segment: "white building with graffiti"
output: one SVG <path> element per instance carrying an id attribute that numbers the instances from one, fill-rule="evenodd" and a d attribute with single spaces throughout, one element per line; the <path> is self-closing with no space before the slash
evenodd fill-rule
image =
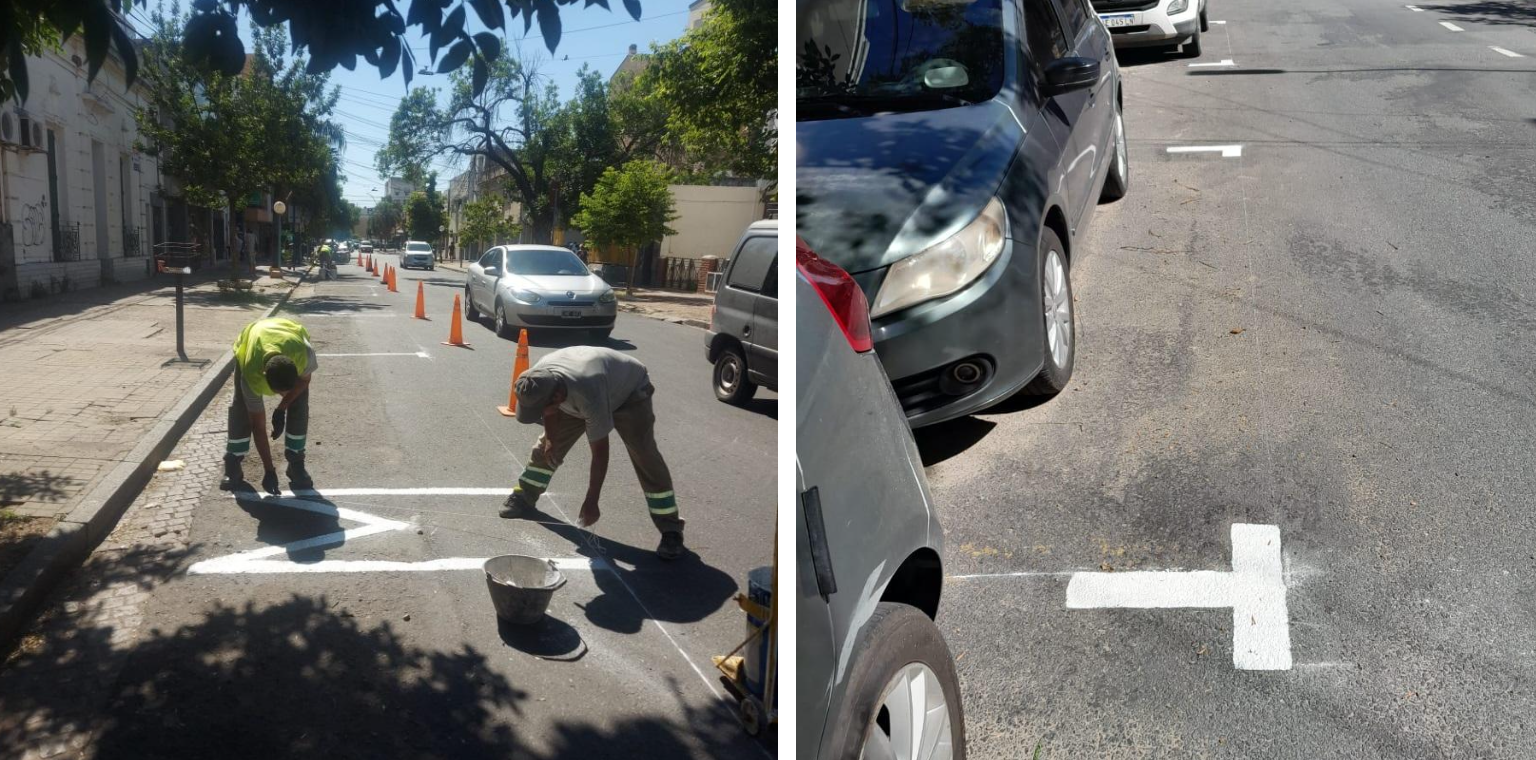
<path id="1" fill-rule="evenodd" d="M 168 239 L 166 204 L 159 196 L 162 182 L 155 159 L 136 151 L 135 107 L 145 99 L 140 85 L 125 91 L 122 63 L 113 51 L 94 82 L 88 84 L 82 37 L 78 34 L 58 52 L 28 59 L 30 94 L 25 103 L 9 102 L 0 107 L 0 299 L 6 301 L 110 283 L 143 279 L 151 274 L 153 242 Z M 182 227 L 187 213 L 182 205 Z"/>

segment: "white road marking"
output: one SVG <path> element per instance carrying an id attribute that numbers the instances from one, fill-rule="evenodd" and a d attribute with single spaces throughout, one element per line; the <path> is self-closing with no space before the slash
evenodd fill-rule
<path id="1" fill-rule="evenodd" d="M 1233 571 L 1075 573 L 1069 582 L 1065 598 L 1068 609 L 1114 608 L 1233 608 L 1233 666 L 1240 670 L 1291 670 L 1292 659 L 1279 526 L 1273 525 L 1233 524 L 1231 530 Z"/>
<path id="2" fill-rule="evenodd" d="M 1210 21 L 1209 23 L 1217 25 L 1226 25 L 1228 21 L 1222 20 L 1216 20 L 1214 21 Z"/>
<path id="3" fill-rule="evenodd" d="M 1440 24 L 1447 29 L 1454 32 L 1460 32 L 1464 31 L 1464 29 L 1450 22 L 1441 21 Z"/>
<path id="4" fill-rule="evenodd" d="M 1224 59 L 1218 62 L 1204 63 L 1194 63 L 1188 64 L 1188 67 L 1194 68 L 1197 67 L 1228 67 L 1235 66 L 1233 59 Z"/>
<path id="5" fill-rule="evenodd" d="M 1526 57 L 1521 54 L 1496 46 L 1489 46 L 1492 50 L 1508 57 L 1517 58 Z"/>
<path id="6" fill-rule="evenodd" d="M 1243 145 L 1219 145 L 1217 146 L 1184 146 L 1168 147 L 1167 152 L 1171 154 L 1179 154 L 1209 152 L 1220 152 L 1223 158 L 1241 157 Z"/>
<path id="7" fill-rule="evenodd" d="M 1406 8 L 1414 12 L 1423 12 L 1425 10 L 1415 5 L 1405 5 L 1405 9 Z"/>
<path id="8" fill-rule="evenodd" d="M 1006 578 L 1029 577 L 1050 577 L 1071 576 L 1077 573 L 1073 571 L 1062 571 L 1058 572 L 1042 571 L 1025 571 L 1021 572 L 972 574 L 947 576 L 949 580 L 960 580 Z"/>
<path id="9" fill-rule="evenodd" d="M 283 560 L 258 560 L 228 561 L 216 564 L 200 563 L 188 571 L 198 574 L 352 573 L 359 572 L 422 572 L 480 570 L 488 558 L 457 557 L 413 562 L 378 560 L 324 560 L 307 564 Z M 585 557 L 550 558 L 557 569 L 576 571 L 612 570 L 610 566 Z"/>
<path id="10" fill-rule="evenodd" d="M 319 353 L 318 356 L 325 357 L 372 357 L 376 356 L 385 357 L 391 356 L 412 357 L 427 359 L 431 357 L 424 351 L 416 352 L 385 352 L 363 353 Z"/>
<path id="11" fill-rule="evenodd" d="M 330 496 L 436 496 L 459 495 L 473 496 L 488 495 L 506 495 L 510 493 L 511 486 L 499 487 L 432 487 L 410 488 L 328 488 L 323 491 L 311 490 L 303 490 L 296 492 L 284 492 L 285 497 L 292 498 L 296 496 L 317 497 L 324 498 Z"/>

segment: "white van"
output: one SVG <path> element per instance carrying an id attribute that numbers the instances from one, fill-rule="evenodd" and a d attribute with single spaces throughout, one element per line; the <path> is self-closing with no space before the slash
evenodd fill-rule
<path id="1" fill-rule="evenodd" d="M 1182 45 L 1184 55 L 1193 59 L 1201 55 L 1201 33 L 1208 29 L 1207 0 L 1091 0 L 1093 9 L 1111 34 L 1116 48 L 1160 47 L 1172 50 Z M 1064 0 L 1071 3 L 1081 0 Z"/>

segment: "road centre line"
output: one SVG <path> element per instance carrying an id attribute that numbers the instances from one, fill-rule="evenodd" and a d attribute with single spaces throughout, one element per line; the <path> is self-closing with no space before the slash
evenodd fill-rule
<path id="1" fill-rule="evenodd" d="M 1231 59 L 1224 59 L 1220 61 L 1208 63 L 1194 63 L 1188 64 L 1188 67 L 1194 68 L 1199 67 L 1230 67 L 1235 66 L 1235 62 Z"/>
<path id="2" fill-rule="evenodd" d="M 1464 29 L 1450 22 L 1442 21 L 1440 25 L 1453 32 L 1460 32 L 1464 31 Z"/>
<path id="3" fill-rule="evenodd" d="M 1223 158 L 1241 157 L 1243 145 L 1217 145 L 1215 146 L 1175 146 L 1166 148 L 1169 154 L 1180 154 L 1210 152 L 1220 152 Z"/>
<path id="4" fill-rule="evenodd" d="M 1497 46 L 1490 46 L 1490 49 L 1508 57 L 1517 58 L 1522 58 L 1526 56 Z"/>
<path id="5" fill-rule="evenodd" d="M 321 357 L 373 357 L 406 356 L 427 359 L 432 358 L 424 351 L 418 351 L 416 352 L 387 352 L 365 353 L 318 353 L 317 355 Z"/>
<path id="6" fill-rule="evenodd" d="M 1231 526 L 1232 571 L 1085 572 L 1073 574 L 1066 591 L 1067 609 L 1122 608 L 1151 609 L 1182 608 L 1233 608 L 1233 665 L 1238 670 L 1291 670 L 1292 656 L 1279 526 L 1235 523 Z"/>

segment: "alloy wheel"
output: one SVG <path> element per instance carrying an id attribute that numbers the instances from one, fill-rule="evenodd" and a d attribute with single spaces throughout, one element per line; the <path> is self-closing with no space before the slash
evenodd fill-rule
<path id="1" fill-rule="evenodd" d="M 950 708 L 941 681 L 926 664 L 920 662 L 907 665 L 894 676 L 885 688 L 861 756 L 862 760 L 949 760 L 953 755 L 953 727 L 950 722 Z"/>
<path id="2" fill-rule="evenodd" d="M 1044 269 L 1043 302 L 1048 347 L 1052 360 L 1057 367 L 1066 367 L 1071 356 L 1073 335 L 1071 294 L 1067 279 L 1067 273 L 1060 253 L 1053 249 L 1048 251 Z"/>

